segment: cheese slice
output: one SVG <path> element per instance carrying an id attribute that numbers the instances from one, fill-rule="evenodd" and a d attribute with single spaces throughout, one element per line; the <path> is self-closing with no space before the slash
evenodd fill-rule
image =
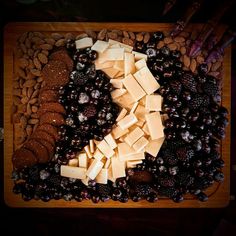
<path id="1" fill-rule="evenodd" d="M 101 170 L 95 179 L 96 181 L 96 183 L 105 184 L 107 184 L 108 178 L 108 169 L 104 169 L 105 168 L 101 169 Z"/>
<path id="2" fill-rule="evenodd" d="M 102 140 L 97 146 L 98 149 L 103 153 L 105 157 L 109 158 L 113 156 L 115 153 L 111 147 L 109 146 L 105 140 Z"/>
<path id="3" fill-rule="evenodd" d="M 127 157 L 136 153 L 136 151 L 126 143 L 118 143 L 118 156 L 120 160 L 121 158 L 121 160 Z"/>
<path id="4" fill-rule="evenodd" d="M 146 95 L 145 91 L 142 88 L 137 82 L 131 74 L 130 74 L 123 79 L 123 83 L 126 88 L 133 98 L 135 102 L 136 101 L 137 101 Z"/>
<path id="5" fill-rule="evenodd" d="M 137 117 L 132 113 L 129 113 L 131 114 L 127 115 L 121 120 L 117 123 L 119 127 L 120 125 L 121 129 L 125 130 L 127 129 L 133 125 L 138 121 Z"/>
<path id="6" fill-rule="evenodd" d="M 112 134 L 114 138 L 114 139 L 118 139 L 129 132 L 129 130 L 127 129 L 124 130 L 119 127 L 121 126 L 116 126 L 116 127 L 112 129 Z"/>
<path id="7" fill-rule="evenodd" d="M 92 47 L 93 46 L 93 42 L 92 38 L 88 37 L 86 37 L 75 41 L 76 49 L 81 49 L 89 47 Z"/>
<path id="8" fill-rule="evenodd" d="M 104 138 L 108 145 L 113 149 L 115 149 L 117 146 L 116 142 L 112 135 L 113 134 L 109 134 L 104 137 Z"/>
<path id="9" fill-rule="evenodd" d="M 154 77 L 150 71 L 147 67 L 144 67 L 138 71 L 134 74 L 134 76 L 138 82 L 147 94 L 151 94 L 157 90 L 160 86 L 159 84 Z"/>
<path id="10" fill-rule="evenodd" d="M 135 102 L 132 107 L 130 111 L 130 113 L 134 113 L 136 109 L 137 108 L 139 103 L 137 102 Z"/>
<path id="11" fill-rule="evenodd" d="M 163 97 L 157 94 L 153 94 L 151 95 L 147 95 L 146 98 L 145 108 L 150 111 L 161 111 L 162 109 L 162 105 Z"/>
<path id="12" fill-rule="evenodd" d="M 142 130 L 143 130 L 146 135 L 150 135 L 150 133 L 146 122 L 143 126 Z"/>
<path id="13" fill-rule="evenodd" d="M 119 114 L 116 120 L 117 122 L 124 118 L 128 111 L 124 108 L 123 107 Z"/>
<path id="14" fill-rule="evenodd" d="M 88 166 L 88 161 L 86 153 L 79 153 L 78 156 L 79 167 L 87 168 Z"/>
<path id="15" fill-rule="evenodd" d="M 124 56 L 124 72 L 125 76 L 129 76 L 127 75 L 131 74 L 135 73 L 135 62 L 134 55 L 130 53 L 125 53 Z"/>
<path id="16" fill-rule="evenodd" d="M 149 132 L 152 140 L 158 139 L 162 137 L 164 137 L 164 128 L 162 124 L 161 117 L 159 112 L 152 112 L 154 113 L 147 114 L 145 115 Z"/>
<path id="17" fill-rule="evenodd" d="M 112 177 L 116 179 L 117 178 L 124 177 L 126 176 L 125 169 L 125 163 L 124 161 L 120 161 L 117 157 L 113 157 L 111 160 L 112 162 L 111 167 L 112 165 Z"/>
<path id="18" fill-rule="evenodd" d="M 145 107 L 141 105 L 137 105 L 139 106 L 136 108 L 134 115 L 135 114 L 138 119 L 145 122 L 146 120 L 145 115 L 149 113 L 150 112 L 146 109 L 145 108 Z"/>
<path id="19" fill-rule="evenodd" d="M 96 51 L 102 53 L 108 48 L 109 44 L 109 43 L 105 41 L 97 40 L 93 46 L 92 45 L 91 49 Z"/>
<path id="20" fill-rule="evenodd" d="M 123 95 L 113 100 L 117 103 L 117 104 L 124 108 L 130 109 L 130 105 L 132 108 L 132 105 L 135 101 L 132 96 L 131 96 L 129 92 L 128 92 Z"/>
<path id="21" fill-rule="evenodd" d="M 140 153 L 136 153 L 125 157 L 119 157 L 120 160 L 125 161 L 131 161 L 140 160 L 144 160 L 145 159 L 145 155 L 144 152 L 138 152 Z"/>
<path id="22" fill-rule="evenodd" d="M 123 83 L 122 79 L 111 79 L 110 82 L 114 88 L 118 88 L 119 89 L 123 88 Z"/>
<path id="23" fill-rule="evenodd" d="M 107 49 L 104 53 L 104 58 L 107 58 L 105 59 L 109 61 L 124 60 L 124 48 L 111 48 Z"/>
<path id="24" fill-rule="evenodd" d="M 61 165 L 60 174 L 61 176 L 71 178 L 80 179 L 84 179 L 86 176 L 86 168 L 70 166 L 65 165 Z"/>
<path id="25" fill-rule="evenodd" d="M 131 147 L 136 141 L 144 135 L 144 132 L 138 127 L 137 127 L 127 135 L 125 139 L 124 139 L 127 144 Z"/>
<path id="26" fill-rule="evenodd" d="M 163 143 L 165 138 L 163 137 L 160 138 L 155 140 L 151 140 L 150 138 L 148 145 L 145 148 L 145 152 L 146 152 L 155 157 L 156 157 Z"/>
<path id="27" fill-rule="evenodd" d="M 109 68 L 112 68 L 114 64 L 114 61 L 107 61 L 103 63 L 100 63 L 99 60 L 96 60 L 95 62 L 95 66 L 96 70 L 101 70 Z"/>
<path id="28" fill-rule="evenodd" d="M 140 139 L 133 144 L 133 147 L 136 152 L 139 152 L 145 148 L 149 142 L 148 141 L 145 137 L 141 137 Z"/>
<path id="29" fill-rule="evenodd" d="M 95 159 L 94 159 L 91 164 L 87 170 L 86 174 L 90 179 L 94 180 L 101 170 L 104 164 L 102 163 L 104 162 L 99 161 Z"/>
<path id="30" fill-rule="evenodd" d="M 110 45 L 113 45 L 118 43 L 120 46 L 121 47 L 125 49 L 125 52 L 132 52 L 133 48 L 133 47 L 119 42 L 111 39 L 109 39 L 108 42 Z"/>
<path id="31" fill-rule="evenodd" d="M 96 149 L 96 150 L 93 155 L 94 158 L 99 161 L 104 157 L 104 154 L 103 153 L 98 150 L 100 149 Z"/>
<path id="32" fill-rule="evenodd" d="M 147 66 L 146 61 L 145 59 L 140 59 L 142 60 L 138 60 L 135 64 L 136 70 L 138 70 L 142 69 L 142 68 Z"/>
<path id="33" fill-rule="evenodd" d="M 93 140 L 89 140 L 90 152 L 93 153 L 94 153 L 95 150 L 93 149 L 95 148 L 94 145 L 94 141 Z"/>
<path id="34" fill-rule="evenodd" d="M 132 52 L 134 55 L 136 61 L 144 59 L 146 62 L 147 60 L 147 55 L 139 52 L 133 51 Z"/>
<path id="35" fill-rule="evenodd" d="M 112 99 L 115 99 L 125 94 L 127 91 L 126 89 L 116 89 L 112 91 L 111 94 Z"/>
<path id="36" fill-rule="evenodd" d="M 84 149 L 88 157 L 88 158 L 92 158 L 92 152 L 91 154 L 90 149 L 89 145 L 88 145 L 84 147 Z"/>
<path id="37" fill-rule="evenodd" d="M 123 72 L 124 70 L 124 61 L 122 60 L 116 60 L 114 63 L 114 67 L 113 65 L 114 69 L 116 69 Z"/>
<path id="38" fill-rule="evenodd" d="M 117 70 L 112 67 L 113 68 L 107 68 L 103 69 L 103 71 L 107 76 L 111 78 L 115 78 L 115 77 L 119 72 L 119 70 Z"/>

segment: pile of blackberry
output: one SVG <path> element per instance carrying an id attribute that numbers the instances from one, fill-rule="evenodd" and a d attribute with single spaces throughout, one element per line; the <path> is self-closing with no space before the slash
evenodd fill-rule
<path id="1" fill-rule="evenodd" d="M 206 64 L 200 65 L 196 74 L 183 70 L 183 66 L 179 59 L 181 55 L 179 51 L 171 51 L 166 46 L 156 50 L 157 43 L 164 38 L 163 32 L 155 32 L 148 43 L 136 42 L 134 50 L 144 53 L 148 56 L 147 65 L 161 86 L 157 92 L 163 96 L 163 113 L 168 114 L 168 119 L 164 121 L 166 138 L 157 157 L 146 154 L 145 160 L 135 168 L 126 170 L 126 177 L 117 179 L 113 184 L 110 180 L 106 185 L 97 183 L 92 179 L 86 187 L 80 180 L 60 177 L 60 164 L 66 164 L 68 160 L 74 157 L 76 151 L 80 151 L 87 144 L 89 139 L 101 140 L 110 130 L 120 109 L 111 101 L 110 92 L 112 88 L 107 77 L 100 71 L 96 71 L 92 62 L 96 57 L 96 53 L 89 48 L 75 52 L 74 42 L 68 42 L 68 47 L 75 62 L 75 69 L 71 74 L 71 79 L 67 86 L 60 89 L 60 101 L 67 110 L 66 125 L 60 128 L 61 139 L 57 146 L 54 160 L 46 164 L 38 164 L 33 167 L 23 169 L 20 173 L 13 172 L 13 177 L 15 184 L 13 190 L 15 194 L 22 194 L 22 198 L 27 201 L 33 199 L 45 201 L 62 199 L 69 201 L 73 199 L 80 202 L 85 199 L 90 199 L 95 203 L 106 201 L 110 199 L 124 203 L 130 199 L 136 202 L 145 199 L 150 202 L 156 202 L 159 197 L 167 197 L 176 202 L 182 202 L 186 193 L 192 194 L 201 201 L 209 199 L 204 191 L 215 182 L 222 182 L 224 178 L 222 171 L 224 163 L 220 155 L 220 141 L 225 135 L 225 128 L 228 122 L 227 117 L 228 113 L 226 108 L 220 106 L 220 94 L 219 83 L 217 79 L 207 74 L 208 69 Z"/>
<path id="2" fill-rule="evenodd" d="M 76 152 L 81 151 L 84 146 L 88 145 L 90 139 L 94 139 L 98 141 L 103 140 L 104 136 L 111 132 L 113 124 L 114 124 L 120 109 L 112 100 L 110 93 L 113 89 L 112 85 L 109 81 L 109 79 L 104 72 L 95 69 L 95 66 L 93 62 L 97 57 L 97 53 L 89 48 L 77 50 L 70 48 L 70 52 L 73 57 L 75 68 L 71 73 L 69 83 L 65 86 L 60 88 L 59 91 L 60 96 L 58 101 L 66 108 L 66 118 L 65 116 L 66 125 L 60 127 L 59 132 L 61 138 L 56 147 L 56 157 L 60 163 L 66 163 L 69 159 L 74 158 Z"/>

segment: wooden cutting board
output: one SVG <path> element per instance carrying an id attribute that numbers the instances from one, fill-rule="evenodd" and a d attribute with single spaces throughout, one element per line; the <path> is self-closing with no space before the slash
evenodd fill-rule
<path id="1" fill-rule="evenodd" d="M 11 122 L 12 92 L 13 61 L 14 57 L 13 52 L 15 48 L 17 39 L 22 33 L 30 31 L 37 31 L 46 33 L 57 32 L 63 33 L 70 32 L 77 33 L 81 31 L 88 30 L 98 31 L 105 28 L 110 29 L 115 29 L 138 32 L 141 31 L 148 31 L 150 32 L 159 30 L 164 31 L 170 30 L 173 25 L 169 24 L 147 23 L 48 23 L 11 23 L 6 25 L 4 33 L 4 133 L 4 194 L 5 202 L 8 206 L 15 207 L 58 207 L 81 208 L 212 208 L 225 207 L 229 203 L 230 191 L 230 124 L 227 126 L 226 137 L 222 142 L 221 149 L 222 156 L 225 162 L 225 166 L 223 169 L 225 176 L 225 181 L 221 184 L 216 184 L 207 191 L 209 197 L 208 201 L 204 203 L 197 200 L 191 196 L 187 196 L 182 203 L 175 203 L 171 200 L 165 198 L 161 198 L 155 203 L 150 203 L 144 200 L 137 203 L 130 200 L 128 203 L 122 203 L 111 200 L 105 203 L 101 203 L 95 204 L 90 201 L 84 201 L 80 203 L 75 201 L 67 202 L 63 200 L 52 200 L 46 203 L 45 202 L 32 200 L 28 202 L 23 201 L 20 196 L 12 193 L 13 182 L 11 179 L 11 175 L 12 167 L 11 158 L 13 151 L 13 126 Z M 230 112 L 230 107 L 231 97 L 230 93 L 231 79 L 231 49 L 230 47 L 226 49 L 223 64 L 223 84 L 224 82 L 223 90 L 222 105 L 226 107 Z M 225 27 L 222 26 L 218 29 L 221 34 Z M 194 25 L 194 27 L 200 28 L 202 25 Z M 189 27 L 191 31 L 191 24 Z"/>

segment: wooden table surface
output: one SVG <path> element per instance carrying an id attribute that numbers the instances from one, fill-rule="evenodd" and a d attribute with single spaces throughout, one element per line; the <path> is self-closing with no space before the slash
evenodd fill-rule
<path id="1" fill-rule="evenodd" d="M 207 192 L 209 196 L 209 200 L 204 203 L 197 200 L 192 197 L 188 197 L 181 203 L 177 204 L 172 201 L 164 198 L 159 199 L 159 201 L 153 204 L 146 201 L 141 201 L 137 203 L 130 201 L 125 204 L 119 202 L 111 201 L 104 203 L 95 204 L 90 201 L 84 201 L 80 203 L 74 201 L 68 202 L 61 200 L 57 201 L 53 200 L 49 202 L 45 203 L 41 201 L 34 201 L 24 202 L 21 197 L 12 193 L 13 182 L 11 179 L 11 175 L 12 167 L 11 158 L 13 150 L 13 126 L 10 119 L 11 115 L 12 95 L 12 78 L 14 70 L 13 64 L 14 62 L 14 51 L 17 38 L 23 33 L 27 31 L 39 31 L 45 33 L 58 32 L 62 33 L 69 32 L 77 32 L 87 30 L 91 30 L 98 31 L 104 28 L 125 30 L 138 32 L 141 31 L 148 31 L 150 32 L 159 30 L 164 31 L 168 31 L 172 24 L 144 23 L 50 23 L 44 22 L 46 23 L 10 23 L 5 27 L 4 36 L 4 128 L 5 132 L 4 137 L 4 196 L 5 202 L 8 206 L 17 207 L 57 207 L 80 208 L 212 208 L 225 207 L 229 202 L 230 192 L 229 194 L 230 180 L 230 125 L 227 126 L 226 137 L 222 142 L 221 149 L 222 156 L 225 161 L 225 166 L 223 170 L 225 177 L 225 181 L 221 184 L 216 184 L 211 188 Z M 231 48 L 226 48 L 223 64 L 223 79 L 224 84 L 223 88 L 222 105 L 226 107 L 230 111 L 230 101 L 231 96 L 230 92 L 231 80 Z M 219 33 L 223 30 L 224 26 L 219 27 Z M 200 27 L 200 25 L 196 25 L 193 27 Z M 189 29 L 191 29 L 192 25 L 189 25 Z"/>

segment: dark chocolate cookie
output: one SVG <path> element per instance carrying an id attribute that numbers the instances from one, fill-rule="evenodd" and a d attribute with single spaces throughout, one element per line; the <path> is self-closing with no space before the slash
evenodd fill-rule
<path id="1" fill-rule="evenodd" d="M 41 104 L 51 102 L 57 102 L 58 100 L 58 90 L 48 89 L 41 89 L 40 92 L 39 97 L 39 101 Z"/>
<path id="2" fill-rule="evenodd" d="M 43 115 L 45 113 L 50 112 L 54 112 L 58 113 L 65 114 L 66 112 L 64 108 L 60 103 L 56 102 L 52 102 L 48 103 L 43 103 L 40 107 L 37 113 L 38 113 L 39 117 Z"/>
<path id="3" fill-rule="evenodd" d="M 56 127 L 50 124 L 44 124 L 39 126 L 38 125 L 37 130 L 41 130 L 45 131 L 53 136 L 56 141 L 61 137 L 59 135 Z"/>
<path id="4" fill-rule="evenodd" d="M 38 130 L 38 128 L 37 128 L 31 137 L 37 139 L 42 139 L 46 140 L 51 144 L 54 146 L 55 144 L 55 140 L 53 136 L 47 132 L 42 130 Z"/>
<path id="5" fill-rule="evenodd" d="M 49 112 L 44 114 L 40 117 L 40 125 L 45 124 L 50 124 L 57 127 L 65 124 L 65 121 L 62 115 L 58 113 L 53 112 Z"/>

